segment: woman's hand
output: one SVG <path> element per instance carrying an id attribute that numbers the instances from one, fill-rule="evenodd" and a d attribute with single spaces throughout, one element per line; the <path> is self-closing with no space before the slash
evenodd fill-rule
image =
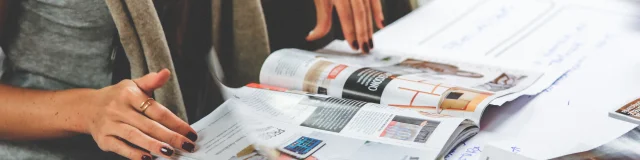
<path id="1" fill-rule="evenodd" d="M 171 157 L 175 152 L 175 148 L 189 152 L 193 152 L 195 148 L 194 142 L 197 138 L 196 132 L 187 124 L 162 105 L 149 98 L 152 91 L 160 87 L 169 79 L 170 72 L 165 69 L 157 73 L 151 73 L 141 78 L 133 80 L 124 80 L 117 84 L 98 90 L 92 100 L 93 106 L 86 106 L 87 113 L 92 113 L 87 116 L 85 127 L 87 133 L 91 134 L 98 145 L 102 150 L 113 152 L 131 159 L 137 159 L 150 160 L 152 157 L 149 152 L 167 157 Z M 125 142 L 138 146 L 143 149 L 135 148 Z"/>
<path id="2" fill-rule="evenodd" d="M 346 40 L 354 50 L 360 50 L 364 53 L 368 53 L 370 49 L 374 47 L 372 39 L 373 31 L 373 27 L 372 16 L 378 28 L 383 28 L 384 18 L 381 5 L 380 0 L 314 0 L 317 13 L 317 22 L 316 26 L 309 34 L 306 38 L 309 41 L 320 39 L 328 33 L 331 27 L 332 21 L 332 7 L 335 5 L 341 24 L 343 33 Z"/>

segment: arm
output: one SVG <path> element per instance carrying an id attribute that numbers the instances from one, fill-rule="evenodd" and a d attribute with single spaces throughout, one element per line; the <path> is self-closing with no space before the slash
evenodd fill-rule
<path id="1" fill-rule="evenodd" d="M 90 95 L 95 95 L 97 91 L 90 89 L 75 89 L 60 91 L 44 91 L 18 88 L 0 84 L 0 139 L 11 140 L 28 140 L 39 139 L 56 138 L 68 136 L 79 133 L 89 133 L 83 128 L 87 128 L 84 124 L 79 122 L 87 119 L 84 114 L 89 107 L 81 107 L 91 105 L 85 100 L 92 99 Z"/>
<path id="2" fill-rule="evenodd" d="M 195 148 L 194 142 L 197 138 L 196 132 L 187 124 L 162 105 L 149 98 L 149 94 L 154 90 L 162 86 L 169 78 L 169 71 L 165 69 L 157 73 L 151 73 L 139 79 L 121 81 L 120 83 L 97 90 L 91 89 L 74 89 L 58 91 L 45 91 L 17 88 L 4 85 L 0 85 L 0 139 L 9 140 L 25 140 L 55 138 L 68 136 L 76 134 L 90 134 L 102 150 L 114 152 L 131 159 L 151 159 L 151 155 L 147 152 L 129 145 L 125 142 L 133 144 L 146 150 L 170 158 L 175 152 L 174 147 L 187 152 L 193 152 Z"/>

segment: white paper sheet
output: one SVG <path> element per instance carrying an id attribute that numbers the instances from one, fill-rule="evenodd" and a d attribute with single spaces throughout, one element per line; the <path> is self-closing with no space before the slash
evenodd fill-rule
<path id="1" fill-rule="evenodd" d="M 228 100 L 228 99 L 232 98 L 233 94 L 239 89 L 237 88 L 233 88 L 226 86 L 223 82 L 225 78 L 224 77 L 224 73 L 218 56 L 213 47 L 212 46 L 209 53 L 206 58 L 207 66 L 216 86 L 218 86 L 220 92 L 224 100 Z"/>
<path id="2" fill-rule="evenodd" d="M 478 159 L 485 145 L 491 141 L 504 149 L 518 149 L 523 155 L 537 159 L 545 159 L 594 148 L 614 139 L 632 129 L 635 125 L 608 117 L 607 113 L 612 109 L 640 95 L 640 49 L 640 5 L 638 1 L 624 0 L 483 0 L 466 1 L 458 0 L 439 0 L 413 12 L 409 15 L 375 34 L 376 48 L 405 49 L 409 48 L 421 50 L 425 54 L 445 54 L 453 56 L 484 57 L 508 60 L 520 65 L 534 67 L 544 70 L 548 78 L 527 92 L 531 94 L 543 92 L 536 96 L 525 96 L 499 107 L 489 107 L 482 118 L 482 128 L 479 134 L 451 153 L 446 159 Z M 483 20 L 490 20 L 492 13 L 497 13 L 509 6 L 516 8 L 512 15 L 520 18 L 502 17 L 506 22 L 497 23 L 494 18 L 492 25 L 483 25 L 482 34 L 473 32 Z M 475 33 L 466 37 L 466 44 L 458 48 L 446 50 L 442 48 L 446 41 L 465 39 L 462 33 Z M 345 48 L 338 41 L 329 48 Z M 523 3 L 530 7 L 522 7 L 519 3 Z M 486 14 L 476 14 L 479 10 Z"/>
<path id="3" fill-rule="evenodd" d="M 631 1 L 611 1 L 589 0 L 585 1 L 567 0 L 485 0 L 468 1 L 449 0 L 445 1 L 436 1 L 429 5 L 421 8 L 375 34 L 376 47 L 397 49 L 416 48 L 425 54 L 441 54 L 471 57 L 488 57 L 516 62 L 523 66 L 535 67 L 547 73 L 536 86 L 530 88 L 525 94 L 537 94 L 551 84 L 584 56 L 584 50 L 590 50 L 609 40 L 613 34 L 622 33 L 627 33 L 629 29 L 611 33 L 612 26 L 629 25 L 629 17 L 624 18 L 619 14 L 633 14 L 638 6 Z M 502 101 L 498 100 L 491 104 L 500 105 L 516 97 L 505 97 Z M 593 11 L 607 7 L 609 11 Z M 611 11 L 620 12 L 602 14 Z"/>
<path id="4" fill-rule="evenodd" d="M 625 51 L 617 49 L 620 45 L 612 45 L 610 50 L 605 50 L 596 53 L 588 58 L 578 67 L 556 83 L 551 89 L 535 97 L 522 97 L 515 101 L 507 103 L 503 106 L 488 108 L 481 122 L 483 127 L 478 135 L 465 144 L 480 146 L 480 150 L 489 142 L 500 141 L 503 148 L 516 147 L 521 149 L 523 154 L 529 157 L 540 159 L 550 158 L 594 148 L 618 137 L 635 127 L 636 125 L 608 117 L 608 111 L 640 95 L 640 75 L 638 71 L 640 67 L 639 55 L 635 54 L 632 50 Z M 449 157 L 456 159 L 463 155 L 460 148 Z M 479 157 L 469 155 L 466 159 L 473 159 Z M 604 67 L 603 64 L 617 64 Z"/>
<path id="5" fill-rule="evenodd" d="M 509 160 L 532 160 L 531 158 L 521 155 L 522 151 L 521 148 L 517 147 L 508 147 L 510 148 L 498 147 L 503 145 L 499 144 L 493 144 L 489 143 L 491 144 L 485 145 L 485 146 L 480 159 L 485 159 L 490 160 L 488 159 Z M 510 145 L 505 145 L 508 146 Z"/>

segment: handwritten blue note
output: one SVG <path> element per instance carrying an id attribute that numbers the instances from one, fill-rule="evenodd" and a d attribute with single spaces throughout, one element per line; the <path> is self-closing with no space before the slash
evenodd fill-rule
<path id="1" fill-rule="evenodd" d="M 481 148 L 478 146 L 473 146 L 468 148 L 467 148 L 464 153 L 462 153 L 458 159 L 459 160 L 466 160 L 467 158 L 475 156 L 477 154 L 482 152 Z"/>
<path id="2" fill-rule="evenodd" d="M 515 147 L 511 147 L 512 152 L 514 153 L 518 153 L 522 150 L 520 148 L 513 146 Z"/>
<path id="3" fill-rule="evenodd" d="M 470 41 L 475 38 L 479 36 L 484 31 L 493 26 L 497 25 L 504 19 L 508 16 L 510 15 L 510 13 L 514 8 L 514 6 L 502 6 L 497 12 L 486 20 L 483 21 L 484 23 L 477 24 L 471 31 L 458 39 L 445 44 L 441 47 L 444 49 L 448 49 L 448 50 L 461 48 Z"/>

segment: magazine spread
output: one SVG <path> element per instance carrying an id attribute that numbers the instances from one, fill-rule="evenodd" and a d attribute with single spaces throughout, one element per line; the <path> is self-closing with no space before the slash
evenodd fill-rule
<path id="1" fill-rule="evenodd" d="M 478 124 L 483 111 L 490 103 L 494 99 L 526 89 L 540 77 L 542 73 L 531 71 L 505 68 L 488 64 L 479 64 L 447 59 L 440 57 L 421 57 L 417 58 L 381 55 L 365 55 L 318 53 L 295 49 L 284 49 L 272 53 L 264 63 L 260 75 L 260 83 L 262 84 L 315 94 L 327 95 L 333 97 L 349 99 L 415 110 L 424 115 L 435 117 L 450 116 L 469 119 Z"/>
<path id="2" fill-rule="evenodd" d="M 294 49 L 284 49 L 272 53 L 263 64 L 260 76 L 260 84 L 254 83 L 232 91 L 227 101 L 206 117 L 192 125 L 201 137 L 196 142 L 198 150 L 194 153 L 179 153 L 178 159 L 369 159 L 384 159 L 415 160 L 441 158 L 459 144 L 478 133 L 481 114 L 493 99 L 518 92 L 527 88 L 540 77 L 540 73 L 526 70 L 510 69 L 495 65 L 466 62 L 438 57 L 405 57 L 378 55 L 350 55 L 312 52 Z"/>
<path id="3" fill-rule="evenodd" d="M 237 90 L 234 96 L 209 115 L 192 125 L 200 137 L 196 142 L 198 147 L 196 153 L 180 153 L 178 159 L 230 159 L 237 160 L 253 159 L 354 159 L 411 160 L 434 159 L 441 157 L 459 143 L 478 133 L 478 127 L 471 122 L 462 118 L 439 118 L 424 116 L 414 111 L 365 102 L 319 95 L 287 93 L 246 87 Z"/>

